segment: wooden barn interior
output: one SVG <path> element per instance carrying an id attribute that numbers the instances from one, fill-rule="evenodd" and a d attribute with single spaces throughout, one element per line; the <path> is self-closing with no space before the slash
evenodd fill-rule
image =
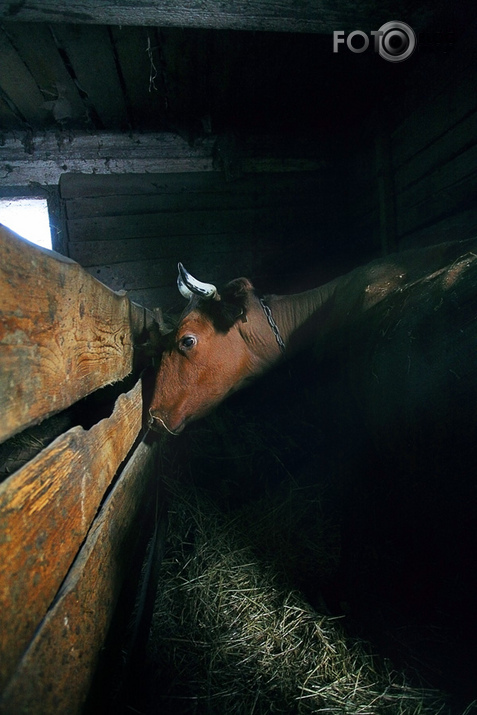
<path id="1" fill-rule="evenodd" d="M 174 438 L 150 433 L 145 417 L 164 332 L 185 307 L 176 285 L 178 260 L 198 279 L 219 285 L 246 275 L 261 295 L 293 293 L 317 286 L 376 258 L 441 243 L 471 240 L 477 236 L 477 19 L 474 4 L 425 0 L 273 2 L 266 0 L 107 3 L 102 0 L 0 2 L 0 198 L 46 198 L 54 253 L 35 247 L 4 229 L 0 235 L 0 390 L 3 413 L 0 428 L 0 713 L 223 713 L 221 700 L 171 689 L 173 663 L 157 669 L 150 634 L 173 526 L 182 494 L 196 488 L 245 533 L 267 563 L 282 552 L 284 578 L 314 610 L 338 621 L 348 638 L 366 641 L 374 654 L 407 677 L 411 686 L 444 693 L 440 714 L 477 714 L 477 535 L 476 522 L 477 272 L 469 252 L 464 277 L 444 294 L 417 294 L 391 331 L 405 348 L 395 348 L 380 321 L 364 321 L 298 354 Z M 236 694 L 233 712 L 419 713 L 403 693 L 398 703 L 314 709 L 305 698 L 292 709 L 275 703 L 253 709 Z M 371 32 L 396 21 L 408 24 L 417 39 L 413 52 L 398 61 L 377 51 Z M 291 489 L 309 501 L 294 503 L 293 526 L 268 522 L 266 541 L 253 543 L 253 508 L 279 512 Z M 190 522 L 184 529 L 184 565 L 195 547 Z"/>

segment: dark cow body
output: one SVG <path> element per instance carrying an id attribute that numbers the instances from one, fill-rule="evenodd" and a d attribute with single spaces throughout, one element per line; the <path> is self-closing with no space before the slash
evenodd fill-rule
<path id="1" fill-rule="evenodd" d="M 421 395 L 425 383 L 438 393 L 440 383 L 446 384 L 465 370 L 447 348 L 455 320 L 448 311 L 464 280 L 469 302 L 476 294 L 477 240 L 443 244 L 393 255 L 372 262 L 313 290 L 289 296 L 269 295 L 262 302 L 247 279 L 241 277 L 228 284 L 219 292 L 214 285 L 198 282 L 181 267 L 178 282 L 181 293 L 190 300 L 176 330 L 169 337 L 157 376 L 149 413 L 152 428 L 179 434 L 189 422 L 206 414 L 228 396 L 267 370 L 284 357 L 290 356 L 303 346 L 311 343 L 341 340 L 344 334 L 358 331 L 376 346 L 368 345 L 368 352 L 375 350 L 371 364 L 362 349 L 352 369 L 357 373 L 356 383 L 375 397 L 366 401 L 371 405 L 377 400 L 400 403 L 402 394 Z M 467 347 L 476 327 L 470 316 L 453 344 L 464 341 Z M 424 378 L 419 362 L 424 352 L 428 351 L 426 361 L 434 366 Z M 468 348 L 461 353 L 469 356 Z"/>

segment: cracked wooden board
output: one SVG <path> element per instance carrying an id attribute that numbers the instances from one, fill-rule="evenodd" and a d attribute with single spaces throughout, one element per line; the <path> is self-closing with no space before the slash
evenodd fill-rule
<path id="1" fill-rule="evenodd" d="M 128 461 L 111 493 L 106 500 L 54 603 L 50 608 L 0 699 L 0 713 L 34 712 L 38 715 L 57 712 L 77 713 L 81 712 L 107 632 L 134 547 L 144 522 L 144 505 L 155 479 L 155 458 L 157 443 L 146 444 L 142 442 Z"/>
<path id="2" fill-rule="evenodd" d="M 0 423 L 0 442 L 25 428 L 65 408 L 102 386 L 121 380 L 131 372 L 133 365 L 133 332 L 143 309 L 133 305 L 126 296 L 115 293 L 84 271 L 80 265 L 58 254 L 32 245 L 4 227 L 0 226 L 0 402 L 2 406 L 2 419 Z"/>
<path id="3" fill-rule="evenodd" d="M 0 689 L 4 686 L 55 596 L 84 540 L 104 496 L 120 465 L 129 453 L 141 428 L 142 418 L 141 381 L 133 389 L 119 397 L 111 416 L 100 421 L 87 431 L 77 425 L 59 437 L 32 460 L 0 485 Z"/>

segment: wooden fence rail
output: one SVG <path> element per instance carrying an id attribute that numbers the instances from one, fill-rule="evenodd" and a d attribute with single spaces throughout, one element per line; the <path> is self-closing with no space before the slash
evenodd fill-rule
<path id="1" fill-rule="evenodd" d="M 2 418 L 0 422 L 0 442 L 27 427 L 65 408 L 102 386 L 122 379 L 131 372 L 133 365 L 133 339 L 144 327 L 144 309 L 130 302 L 126 296 L 115 293 L 88 274 L 76 263 L 58 254 L 32 245 L 0 225 L 0 403 L 2 407 Z"/>
<path id="2" fill-rule="evenodd" d="M 151 313 L 101 284 L 74 261 L 36 247 L 0 225 L 0 397 L 2 408 L 0 443 L 53 414 L 71 406 L 85 396 L 132 373 L 128 392 L 120 392 L 109 415 L 100 420 L 91 415 L 89 429 L 75 423 L 0 483 L 0 714 L 11 715 L 26 713 L 80 712 L 87 696 L 124 581 L 133 563 L 141 563 L 152 522 L 149 494 L 154 493 L 156 442 L 139 441 L 143 424 L 143 386 L 133 349 L 155 325 Z"/>

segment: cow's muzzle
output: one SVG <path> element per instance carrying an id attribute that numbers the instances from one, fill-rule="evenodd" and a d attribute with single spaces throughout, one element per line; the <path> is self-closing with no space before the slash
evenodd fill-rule
<path id="1" fill-rule="evenodd" d="M 163 418 L 153 414 L 149 408 L 149 413 L 148 426 L 155 431 L 161 432 L 163 427 L 170 435 L 177 436 L 182 432 L 185 424 L 181 424 L 178 428 L 174 430 L 169 427 L 166 423 Z"/>

